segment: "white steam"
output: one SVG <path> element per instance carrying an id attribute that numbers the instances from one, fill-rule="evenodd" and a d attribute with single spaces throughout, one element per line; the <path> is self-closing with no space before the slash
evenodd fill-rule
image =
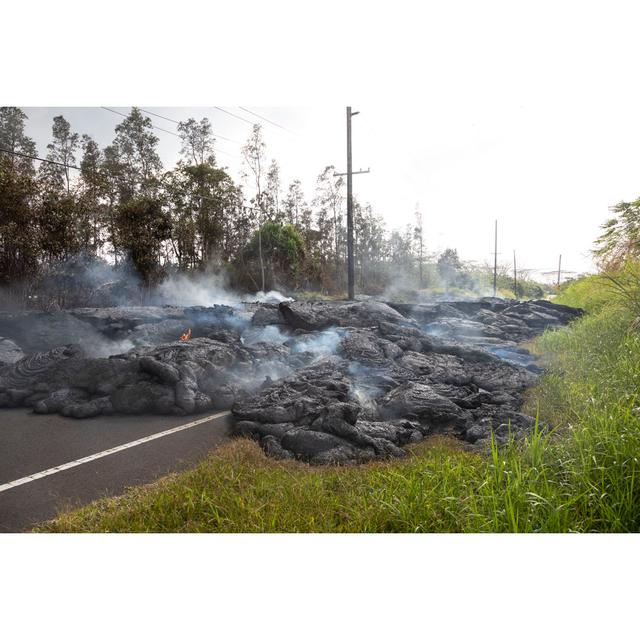
<path id="1" fill-rule="evenodd" d="M 248 345 L 260 342 L 267 342 L 271 343 L 282 344 L 291 338 L 290 336 L 283 333 L 277 325 L 267 325 L 264 327 L 251 327 L 244 332 L 242 336 L 242 342 Z"/>
<path id="2" fill-rule="evenodd" d="M 343 334 L 334 329 L 322 331 L 318 334 L 310 334 L 297 340 L 291 349 L 293 353 L 299 353 L 306 352 L 311 353 L 319 357 L 334 355 L 336 352 Z"/>
<path id="3" fill-rule="evenodd" d="M 176 275 L 168 277 L 158 286 L 156 295 L 159 303 L 180 306 L 201 306 L 210 307 L 216 305 L 236 306 L 244 302 L 276 303 L 294 300 L 277 291 L 264 292 L 260 291 L 255 294 L 247 294 L 243 295 L 229 290 L 226 285 L 224 278 L 218 274 L 206 274 L 196 276 Z"/>
<path id="4" fill-rule="evenodd" d="M 253 295 L 246 295 L 241 298 L 242 302 L 279 303 L 282 302 L 293 302 L 293 298 L 284 296 L 283 294 L 275 290 L 271 290 L 268 292 L 260 291 Z"/>
<path id="5" fill-rule="evenodd" d="M 157 288 L 157 296 L 160 303 L 178 306 L 201 306 L 210 307 L 217 304 L 233 306 L 239 303 L 240 299 L 238 295 L 227 290 L 224 284 L 223 278 L 215 274 L 205 274 L 195 277 L 188 277 L 184 275 L 171 276 L 164 280 Z"/>

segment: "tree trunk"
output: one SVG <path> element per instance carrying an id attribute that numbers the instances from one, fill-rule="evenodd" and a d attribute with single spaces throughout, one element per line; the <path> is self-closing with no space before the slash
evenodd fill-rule
<path id="1" fill-rule="evenodd" d="M 261 271 L 261 275 L 262 291 L 265 291 L 265 268 L 264 264 L 262 248 L 261 225 L 261 217 L 259 213 L 258 241 L 259 249 L 259 258 Z"/>

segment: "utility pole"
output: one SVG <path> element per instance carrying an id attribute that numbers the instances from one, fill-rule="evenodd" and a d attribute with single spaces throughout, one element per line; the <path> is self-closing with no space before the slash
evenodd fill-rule
<path id="1" fill-rule="evenodd" d="M 516 254 L 515 249 L 513 253 L 514 263 L 514 294 L 516 299 L 518 299 L 517 286 L 517 280 L 516 259 Z"/>
<path id="2" fill-rule="evenodd" d="M 496 297 L 497 295 L 497 219 L 495 222 L 494 252 L 494 265 L 493 286 L 493 296 Z"/>
<path id="3" fill-rule="evenodd" d="M 351 127 L 351 118 L 359 113 L 358 111 L 352 112 L 352 107 L 346 107 L 347 127 L 347 173 L 334 173 L 334 177 L 347 175 L 347 243 L 348 265 L 348 300 L 354 300 L 355 296 L 355 263 L 353 234 L 353 194 L 352 177 L 354 174 L 369 173 L 370 169 L 353 172 L 352 167 L 352 150 Z"/>
<path id="4" fill-rule="evenodd" d="M 557 285 L 559 289 L 561 278 L 561 262 L 562 256 L 560 253 L 559 260 L 558 270 L 557 281 Z"/>

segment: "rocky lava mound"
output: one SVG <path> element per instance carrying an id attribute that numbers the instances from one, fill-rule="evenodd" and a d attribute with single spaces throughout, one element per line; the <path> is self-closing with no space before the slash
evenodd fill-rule
<path id="1" fill-rule="evenodd" d="M 560 327 L 579 315 L 581 311 L 544 301 L 522 302 L 488 299 L 432 304 L 394 305 L 368 300 L 353 302 L 307 302 L 183 308 L 166 307 L 83 309 L 52 313 L 0 314 L 0 407 L 29 406 L 37 413 L 57 412 L 78 418 L 113 413 L 164 413 L 184 415 L 215 409 L 232 409 L 235 434 L 257 438 L 267 454 L 319 463 L 348 463 L 404 454 L 403 446 L 437 432 L 453 433 L 482 447 L 493 432 L 503 442 L 510 431 L 517 437 L 529 429 L 535 420 L 520 412 L 524 390 L 534 383 L 540 371 L 527 351 L 517 345 L 550 327 Z M 187 327 L 192 331 L 189 341 L 176 340 Z"/>

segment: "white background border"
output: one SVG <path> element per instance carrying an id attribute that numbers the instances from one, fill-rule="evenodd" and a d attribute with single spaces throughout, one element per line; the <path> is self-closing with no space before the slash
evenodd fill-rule
<path id="1" fill-rule="evenodd" d="M 557 638 L 626 637 L 637 625 L 638 536 L 356 535 L 347 536 L 5 535 L 0 537 L 0 590 L 3 638 L 20 638 L 348 638 L 477 637 Z M 634 2 L 515 2 L 265 2 L 150 2 L 113 0 L 107 3 L 57 1 L 4 4 L 2 10 L 0 103 L 23 106 L 125 104 L 203 105 L 244 103 L 270 105 L 343 104 L 364 99 L 395 102 L 430 99 L 430 81 L 440 62 L 429 48 L 429 34 L 445 7 L 482 32 L 483 20 L 503 20 L 507 31 L 515 18 L 522 29 L 531 13 L 547 13 L 549 21 L 586 11 L 615 12 L 622 24 L 638 22 Z M 460 42 L 461 61 L 478 54 Z M 567 53 L 571 54 L 571 29 L 567 29 Z"/>

